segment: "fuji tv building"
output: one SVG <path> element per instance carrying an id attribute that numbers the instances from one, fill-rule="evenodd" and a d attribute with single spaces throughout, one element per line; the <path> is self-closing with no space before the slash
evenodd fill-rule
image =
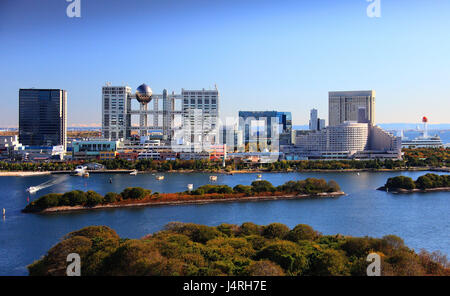
<path id="1" fill-rule="evenodd" d="M 158 134 L 162 144 L 170 146 L 184 146 L 195 147 L 195 150 L 202 150 L 202 146 L 218 144 L 219 91 L 216 86 L 213 90 L 181 90 L 181 94 L 170 93 L 165 89 L 159 94 L 155 94 L 147 84 L 142 84 L 133 92 L 129 86 L 113 86 L 108 83 L 102 87 L 102 135 L 105 139 L 116 140 L 131 140 L 136 133 L 141 139 L 149 139 L 153 134 Z"/>

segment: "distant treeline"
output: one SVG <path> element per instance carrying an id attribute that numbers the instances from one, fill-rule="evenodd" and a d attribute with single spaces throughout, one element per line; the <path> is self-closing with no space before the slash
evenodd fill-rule
<path id="1" fill-rule="evenodd" d="M 142 160 L 130 161 L 117 158 L 113 160 L 94 160 L 104 165 L 108 169 L 126 169 L 130 170 L 135 169 L 141 171 L 154 171 L 163 172 L 177 170 L 212 171 L 218 171 L 223 170 L 227 171 L 244 170 L 283 171 L 322 170 L 363 169 L 397 169 L 413 167 L 433 167 L 450 166 L 450 149 L 445 149 L 404 149 L 404 160 L 310 160 L 288 161 L 284 160 L 271 163 L 249 163 L 238 161 L 227 160 L 224 168 L 221 161 L 197 160 L 169 160 L 165 161 L 153 160 Z M 66 161 L 62 162 L 45 162 L 41 163 L 21 162 L 0 162 L 0 171 L 69 171 L 75 169 L 76 166 L 88 162 L 80 161 Z"/>
<path id="2" fill-rule="evenodd" d="M 409 190 L 416 189 L 424 189 L 439 188 L 450 187 L 450 175 L 440 175 L 429 173 L 428 174 L 421 176 L 415 181 L 411 177 L 401 176 L 393 177 L 388 179 L 384 187 L 390 190 L 393 189 L 405 189 Z"/>
<path id="3" fill-rule="evenodd" d="M 402 239 L 394 235 L 387 235 L 381 238 L 361 237 L 351 237 L 339 235 L 323 235 L 307 225 L 300 224 L 291 229 L 284 224 L 274 223 L 264 226 L 248 222 L 241 225 L 223 224 L 216 227 L 202 225 L 171 222 L 163 230 L 139 239 L 120 238 L 116 232 L 107 226 L 91 226 L 69 233 L 57 244 L 50 249 L 45 256 L 28 266 L 30 276 L 64 276 L 66 273 L 68 253 L 78 253 L 81 258 L 81 276 L 271 276 L 367 276 L 367 254 L 376 253 L 381 257 L 381 274 L 387 276 L 399 276 L 450 275 L 449 265 L 445 255 L 439 252 L 429 253 L 423 250 L 419 254 L 407 247 Z"/>
<path id="4" fill-rule="evenodd" d="M 188 191 L 171 194 L 161 194 L 157 192 L 152 194 L 151 190 L 138 187 L 130 187 L 123 190 L 120 194 L 116 193 L 110 192 L 103 196 L 95 191 L 89 191 L 85 192 L 78 190 L 69 191 L 63 194 L 57 193 L 53 193 L 47 194 L 31 202 L 25 207 L 24 212 L 36 212 L 55 207 L 68 206 L 77 206 L 92 207 L 97 205 L 114 203 L 129 200 L 142 200 L 146 198 L 152 199 L 160 201 L 164 201 L 166 195 L 173 197 L 173 195 L 178 195 L 180 200 L 185 200 L 186 195 L 192 196 L 196 198 L 198 196 L 218 194 L 217 198 L 222 197 L 219 195 L 235 194 L 241 197 L 248 196 L 253 196 L 259 194 L 310 194 L 338 192 L 341 190 L 338 184 L 332 180 L 328 182 L 323 179 L 307 178 L 306 180 L 294 181 L 289 181 L 282 185 L 276 187 L 266 180 L 253 181 L 250 185 L 237 185 L 233 188 L 227 185 L 203 185 L 192 191 Z M 171 201 L 177 200 L 172 198 Z"/>

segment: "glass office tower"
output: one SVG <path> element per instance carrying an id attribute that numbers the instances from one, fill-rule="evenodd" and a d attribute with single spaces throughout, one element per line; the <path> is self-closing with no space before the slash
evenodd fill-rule
<path id="1" fill-rule="evenodd" d="M 243 131 L 244 137 L 244 145 L 251 143 L 253 139 L 257 139 L 258 142 L 265 142 L 270 145 L 270 143 L 275 141 L 279 142 L 279 145 L 290 145 L 292 142 L 292 117 L 291 112 L 263 111 L 239 111 L 239 129 Z"/>
<path id="2" fill-rule="evenodd" d="M 67 91 L 60 89 L 19 89 L 19 140 L 22 145 L 35 146 L 54 146 L 63 145 L 66 150 L 67 130 Z"/>

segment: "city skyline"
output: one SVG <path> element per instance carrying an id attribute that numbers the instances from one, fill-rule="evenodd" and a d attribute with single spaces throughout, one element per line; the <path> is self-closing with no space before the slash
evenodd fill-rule
<path id="1" fill-rule="evenodd" d="M 318 109 L 323 118 L 328 118 L 327 98 L 330 91 L 374 89 L 377 93 L 377 123 L 417 123 L 423 115 L 427 115 L 432 123 L 449 123 L 446 110 L 450 109 L 450 102 L 447 98 L 445 77 L 449 77 L 450 61 L 446 57 L 450 47 L 449 41 L 441 38 L 448 28 L 448 22 L 444 12 L 450 10 L 450 4 L 443 1 L 424 3 L 417 1 L 382 2 L 382 18 L 369 18 L 366 14 L 367 1 L 342 1 L 338 4 L 328 1 L 294 3 L 289 1 L 282 6 L 270 1 L 223 2 L 190 1 L 188 5 L 178 0 L 168 5 L 152 1 L 131 3 L 103 1 L 90 2 L 82 1 L 82 18 L 68 18 L 65 13 L 68 2 L 55 0 L 39 4 L 22 1 L 3 1 L 0 5 L 0 41 L 8 46 L 4 48 L 0 65 L 0 96 L 3 106 L 0 115 L 0 127 L 18 127 L 18 92 L 19 88 L 60 88 L 68 91 L 68 126 L 101 126 L 101 87 L 108 80 L 114 85 L 128 85 L 133 89 L 145 82 L 158 94 L 165 88 L 170 92 L 188 89 L 213 88 L 216 83 L 222 96 L 221 118 L 236 116 L 240 110 L 268 111 L 275 110 L 292 112 L 293 125 L 308 125 L 310 109 Z M 166 23 L 166 16 L 173 20 Z"/>

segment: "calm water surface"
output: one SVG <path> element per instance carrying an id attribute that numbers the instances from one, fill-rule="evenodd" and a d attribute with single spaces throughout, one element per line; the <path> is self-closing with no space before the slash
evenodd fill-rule
<path id="1" fill-rule="evenodd" d="M 19 211 L 26 206 L 28 194 L 24 191 L 27 187 L 49 182 L 53 185 L 42 190 L 31 196 L 31 200 L 49 192 L 64 192 L 75 189 L 96 191 L 103 194 L 110 192 L 119 192 L 128 186 L 140 186 L 158 192 L 176 192 L 186 190 L 187 184 L 192 183 L 196 187 L 209 183 L 209 174 L 198 173 L 186 174 L 173 173 L 165 175 L 165 179 L 158 182 L 153 174 L 144 174 L 136 176 L 113 174 L 92 174 L 88 179 L 66 176 L 0 177 L 0 208 L 6 208 L 6 216 L 0 223 L 0 275 L 27 275 L 26 266 L 42 256 L 67 233 L 91 225 L 106 225 L 114 228 L 121 237 L 138 238 L 161 229 L 166 224 L 172 221 L 191 222 L 215 226 L 223 222 L 238 224 L 249 221 L 259 224 L 268 224 L 274 222 L 280 222 L 292 227 L 298 224 L 308 224 L 324 234 L 334 234 L 339 233 L 347 235 L 380 237 L 390 233 L 402 237 L 407 245 L 417 250 L 423 248 L 429 251 L 439 250 L 448 255 L 450 254 L 450 194 L 446 192 L 421 194 L 396 195 L 374 190 L 384 184 L 387 178 L 401 174 L 415 179 L 425 172 L 381 173 L 366 173 L 352 173 L 264 173 L 262 177 L 277 186 L 287 181 L 313 177 L 336 180 L 348 195 L 333 199 L 269 201 L 177 206 L 162 206 L 127 209 L 116 209 L 43 215 L 35 214 L 24 214 Z M 256 174 L 238 174 L 234 175 L 218 175 L 217 183 L 232 186 L 239 184 L 249 184 L 256 178 Z M 111 177 L 114 183 L 109 183 Z"/>

